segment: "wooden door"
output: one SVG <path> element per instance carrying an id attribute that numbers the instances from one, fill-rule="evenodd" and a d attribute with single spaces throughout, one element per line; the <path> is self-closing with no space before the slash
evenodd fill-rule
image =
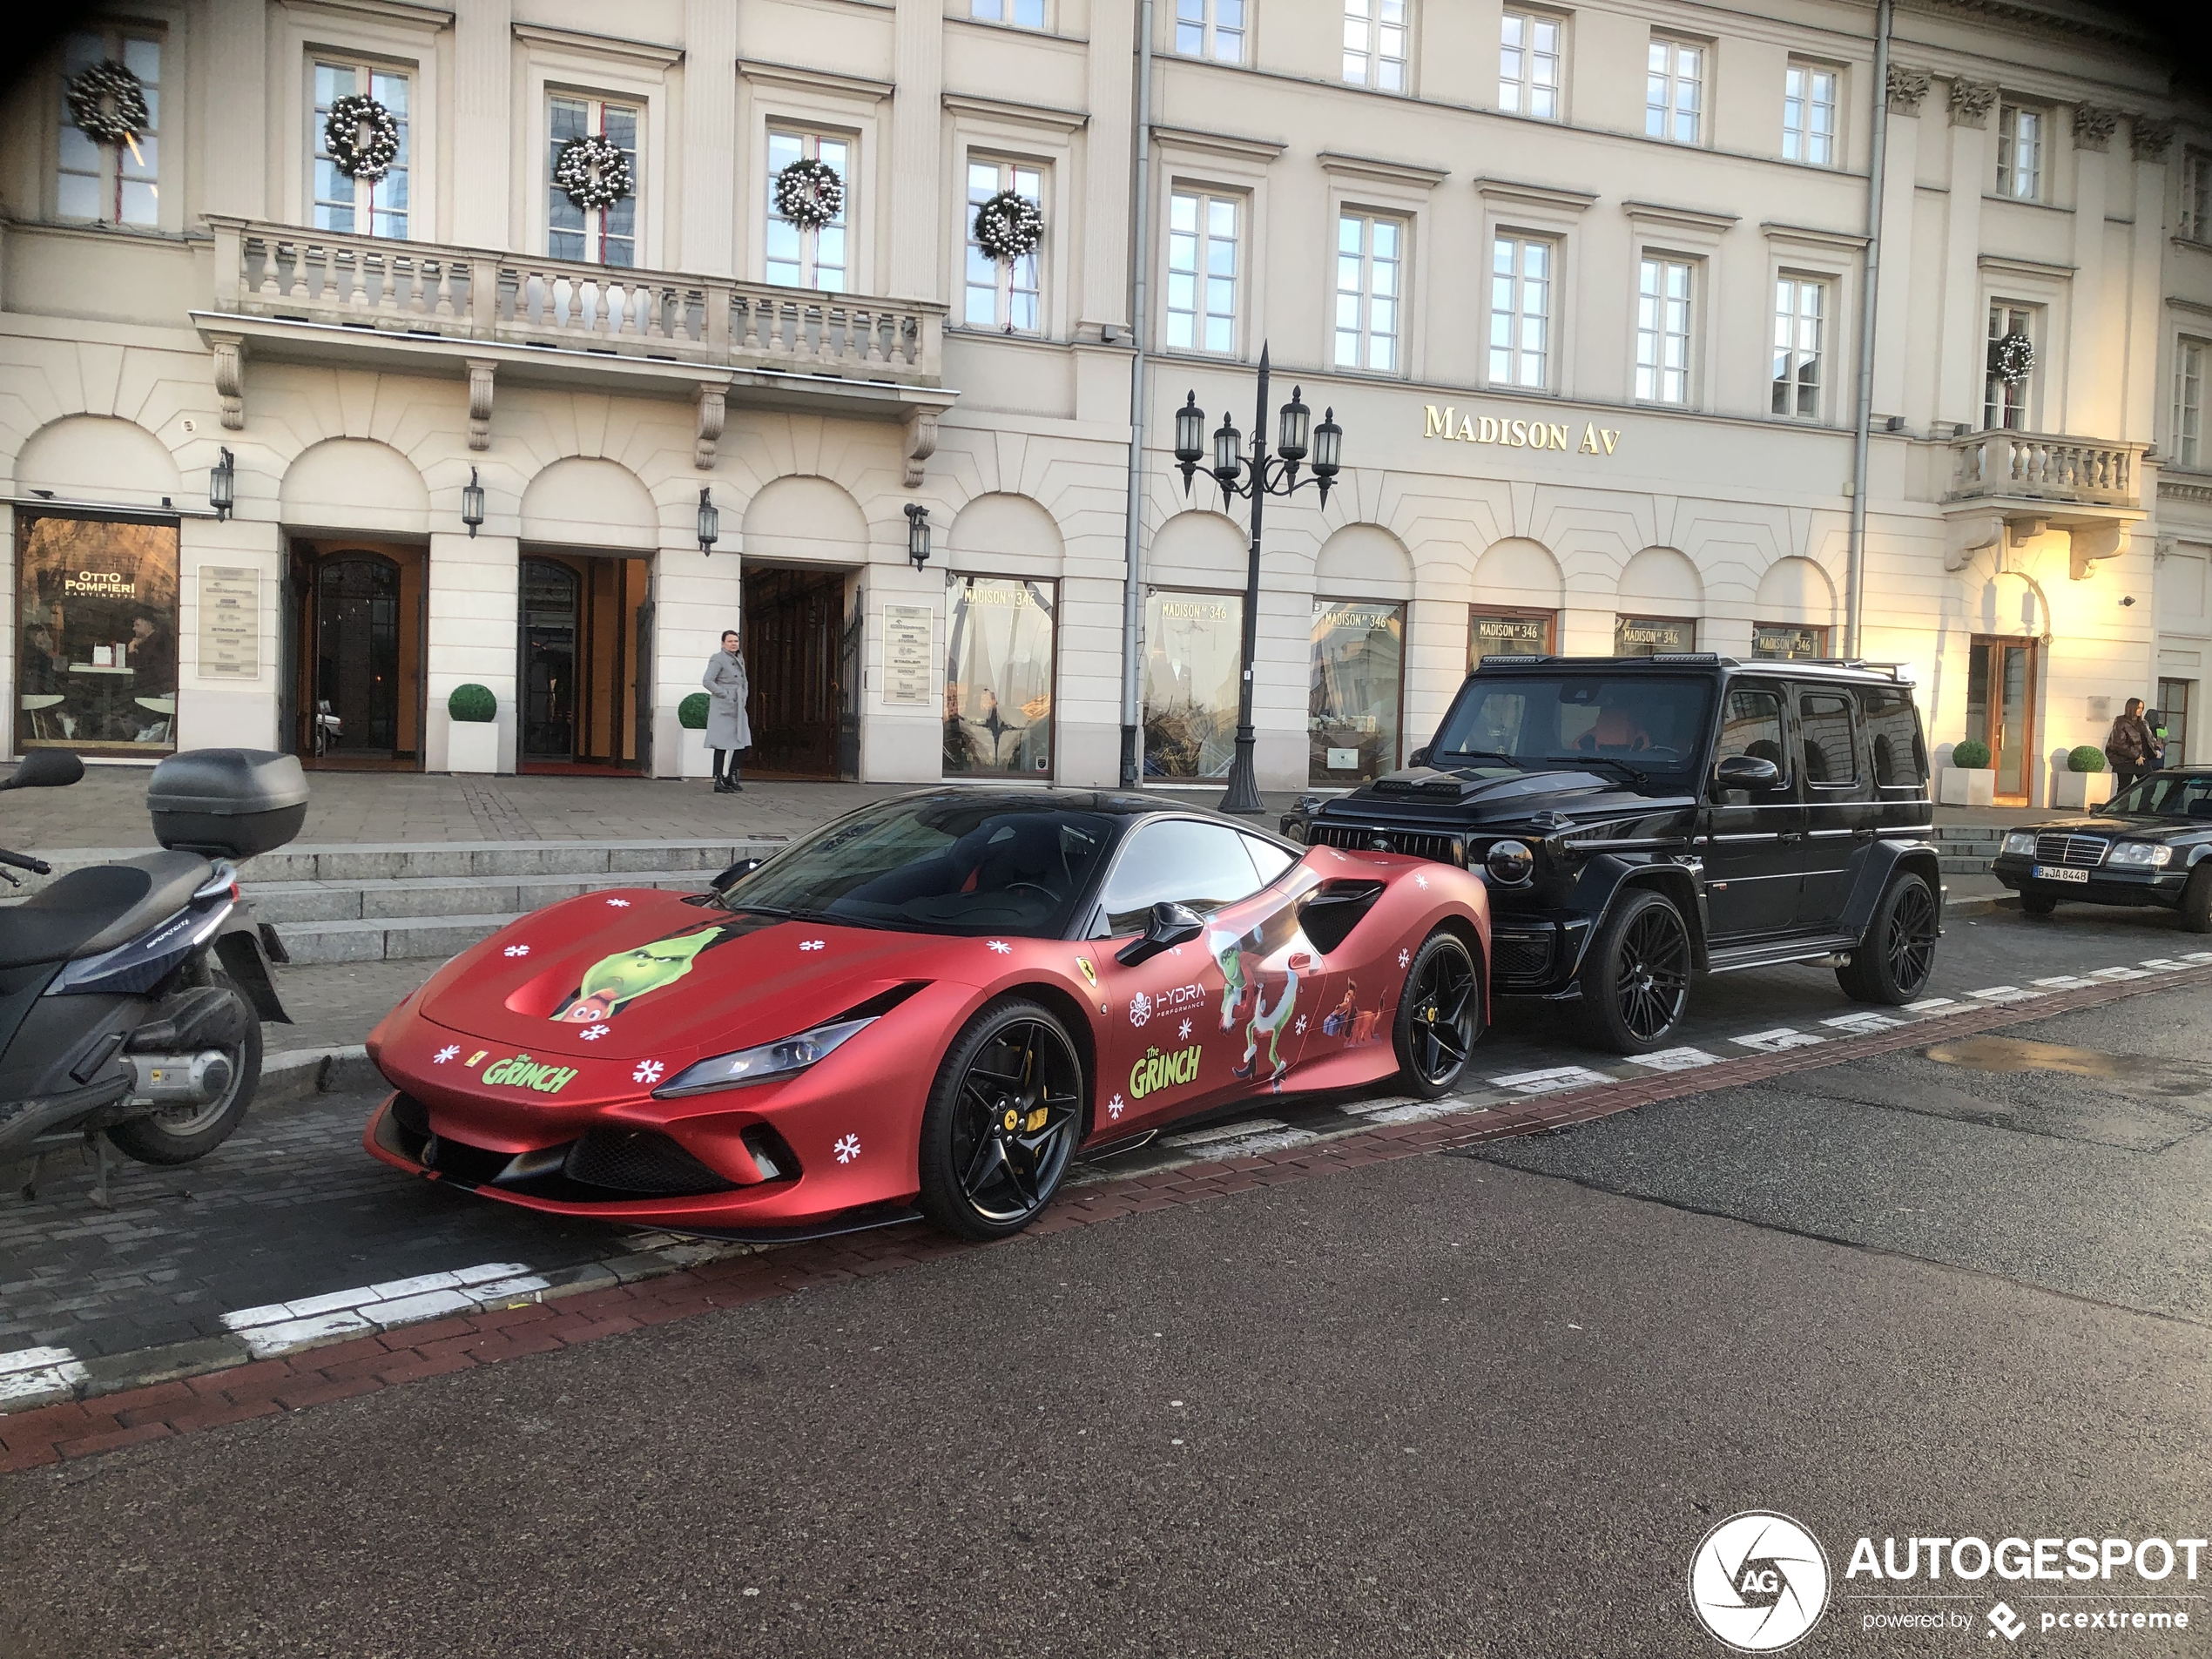
<path id="1" fill-rule="evenodd" d="M 843 620 L 844 573 L 765 569 L 745 576 L 741 636 L 751 691 L 748 710 L 753 740 L 746 770 L 806 778 L 834 779 L 837 773 L 840 711 L 839 671 Z"/>
<path id="2" fill-rule="evenodd" d="M 1966 735 L 1987 744 L 1995 772 L 1994 800 L 2000 805 L 2027 806 L 2037 759 L 2033 715 L 2038 686 L 2038 649 L 2033 639 L 1975 636 L 1970 655 Z"/>

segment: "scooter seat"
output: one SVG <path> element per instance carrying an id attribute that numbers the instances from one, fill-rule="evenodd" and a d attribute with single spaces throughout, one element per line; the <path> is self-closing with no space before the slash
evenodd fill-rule
<path id="1" fill-rule="evenodd" d="M 0 908 L 0 968 L 84 958 L 116 948 L 183 909 L 212 873 L 206 860 L 187 853 L 159 852 L 69 872 L 22 903 Z"/>

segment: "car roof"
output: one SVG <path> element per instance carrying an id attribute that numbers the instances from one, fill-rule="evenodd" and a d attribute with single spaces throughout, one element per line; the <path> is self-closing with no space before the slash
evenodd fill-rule
<path id="1" fill-rule="evenodd" d="M 1797 678 L 1825 678 L 1911 690 L 1913 682 L 1903 677 L 1903 665 L 1844 658 L 1742 660 L 1710 652 L 1680 652 L 1635 657 L 1575 656 L 1554 654 L 1487 656 L 1472 671 L 1477 674 L 1499 676 L 1523 672 L 1554 672 L 1566 668 L 1579 672 L 1676 673 L 1704 670 L 1726 674 L 1739 672 L 1783 675 Z"/>
<path id="2" fill-rule="evenodd" d="M 1238 827 L 1267 833 L 1217 813 L 1202 804 L 1138 792 L 1028 786 L 1015 786 L 962 784 L 920 788 L 900 799 L 940 799 L 1009 811 L 1061 810 L 1132 818 L 1157 813 L 1170 813 L 1217 819 Z"/>

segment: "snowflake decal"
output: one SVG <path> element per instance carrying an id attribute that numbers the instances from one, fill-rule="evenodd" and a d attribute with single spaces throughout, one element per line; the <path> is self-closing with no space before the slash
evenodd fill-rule
<path id="1" fill-rule="evenodd" d="M 1117 1093 L 1110 1099 L 1108 1108 L 1109 1117 L 1118 1119 L 1125 1109 L 1123 1096 Z"/>
<path id="2" fill-rule="evenodd" d="M 1300 1015 L 1295 1023 L 1294 1029 L 1296 1033 L 1302 1035 L 1306 1030 L 1308 1022 L 1307 1016 Z"/>
<path id="3" fill-rule="evenodd" d="M 526 957 L 530 952 L 530 947 L 525 943 L 506 947 L 503 953 L 506 957 L 512 958 Z"/>
<path id="4" fill-rule="evenodd" d="M 639 1062 L 633 1071 L 633 1081 L 649 1085 L 658 1082 L 664 1074 L 664 1065 L 657 1060 L 645 1060 Z"/>
<path id="5" fill-rule="evenodd" d="M 1417 874 L 1414 879 L 1417 887 L 1424 891 L 1427 890 L 1430 885 L 1425 875 Z"/>
<path id="6" fill-rule="evenodd" d="M 802 952 L 819 951 L 826 948 L 826 941 L 819 939 L 800 941 L 799 948 Z"/>
<path id="7" fill-rule="evenodd" d="M 840 1164 L 850 1163 L 857 1159 L 860 1152 L 860 1143 L 857 1135 L 848 1134 L 835 1141 L 833 1150 Z"/>
<path id="8" fill-rule="evenodd" d="M 988 948 L 994 954 L 1003 955 L 1011 954 L 1011 946 L 1006 941 L 996 940 L 988 941 Z"/>
<path id="9" fill-rule="evenodd" d="M 588 1042 L 596 1042 L 609 1033 L 610 1028 L 603 1022 L 587 1028 L 579 1033 L 581 1040 Z"/>
<path id="10" fill-rule="evenodd" d="M 1410 966 L 1411 954 L 1408 950 L 1402 948 L 1398 954 L 1398 965 L 1402 968 Z"/>
<path id="11" fill-rule="evenodd" d="M 1192 1032 L 1192 1022 L 1188 1017 L 1180 1022 L 1178 1028 L 1178 1040 L 1188 1040 Z"/>
<path id="12" fill-rule="evenodd" d="M 457 1057 L 460 1052 L 459 1046 L 448 1044 L 436 1051 L 433 1057 L 434 1063 L 442 1064 L 447 1063 Z"/>
<path id="13" fill-rule="evenodd" d="M 631 907 L 631 901 L 620 898 L 609 898 L 605 902 L 610 907 Z"/>

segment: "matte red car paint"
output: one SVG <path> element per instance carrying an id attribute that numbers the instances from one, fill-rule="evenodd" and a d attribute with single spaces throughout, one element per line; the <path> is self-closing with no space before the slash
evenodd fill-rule
<path id="1" fill-rule="evenodd" d="M 738 1186 L 711 1195 L 576 1202 L 482 1186 L 484 1195 L 536 1210 L 636 1224 L 737 1230 L 816 1226 L 854 1208 L 901 1204 L 916 1195 L 920 1124 L 943 1053 L 970 1017 L 1001 995 L 1035 995 L 1087 1022 L 1091 1143 L 1168 1125 L 1248 1098 L 1367 1086 L 1396 1072 L 1391 1028 L 1411 954 L 1436 927 L 1455 922 L 1471 935 L 1487 988 L 1488 911 L 1482 881 L 1452 865 L 1316 847 L 1274 885 L 1211 917 L 1203 937 L 1131 968 L 1115 960 L 1128 938 L 1082 941 L 951 937 L 741 917 L 651 888 L 583 895 L 529 915 L 448 963 L 371 1034 L 369 1054 L 388 1081 L 422 1103 L 437 1136 L 505 1154 L 559 1146 L 602 1124 L 661 1130 Z M 810 1069 L 786 1079 L 662 1100 L 651 1094 L 698 1060 L 789 1038 L 900 987 L 922 987 Z M 1298 901 L 1326 881 L 1382 880 L 1385 890 L 1333 953 L 1315 950 L 1298 923 Z M 738 1137 L 764 1123 L 797 1155 L 799 1175 L 765 1182 Z M 378 1133 L 388 1103 L 365 1126 L 365 1149 L 394 1166 L 424 1173 Z"/>

